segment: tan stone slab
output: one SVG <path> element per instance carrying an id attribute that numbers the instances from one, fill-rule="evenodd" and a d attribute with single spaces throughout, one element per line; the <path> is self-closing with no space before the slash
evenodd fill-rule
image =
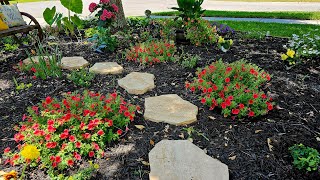
<path id="1" fill-rule="evenodd" d="M 175 94 L 170 94 L 166 95 L 163 95 L 154 97 L 150 97 L 145 99 L 145 109 L 144 118 L 151 121 L 158 122 L 163 122 L 175 125 L 184 125 L 192 123 L 196 121 L 197 121 L 197 119 L 198 107 L 194 105 L 189 102 L 184 100 L 177 95 Z"/>
<path id="2" fill-rule="evenodd" d="M 84 58 L 80 56 L 77 56 L 73 57 L 63 57 L 61 60 L 61 66 L 63 69 L 72 70 L 83 68 L 89 65 L 89 62 L 84 59 Z"/>
<path id="3" fill-rule="evenodd" d="M 90 71 L 91 72 L 99 74 L 105 74 L 103 75 L 110 74 L 121 74 L 123 70 L 123 67 L 118 64 L 119 63 L 113 62 L 98 62 L 100 63 L 96 63 L 89 69 Z"/>
<path id="4" fill-rule="evenodd" d="M 39 63 L 40 59 L 41 56 L 32 56 L 30 59 L 29 57 L 24 60 L 23 59 L 23 64 L 27 65 L 32 64 L 32 61 L 33 61 L 35 63 Z M 50 60 L 48 59 L 53 57 L 52 56 L 43 56 L 43 59 L 47 62 Z M 31 58 L 32 60 L 31 62 Z"/>
<path id="5" fill-rule="evenodd" d="M 138 95 L 146 93 L 146 92 L 151 90 L 155 87 L 154 80 L 155 76 L 153 74 L 136 72 L 132 72 L 125 77 L 119 80 L 118 81 L 118 85 L 126 90 L 128 93 Z"/>
<path id="6" fill-rule="evenodd" d="M 0 90 L 2 90 L 9 89 L 12 85 L 12 83 L 10 81 L 6 80 L 0 79 Z"/>
<path id="7" fill-rule="evenodd" d="M 224 164 L 218 160 L 213 158 L 209 156 L 201 149 L 189 141 L 187 140 L 163 140 L 158 143 L 155 146 L 149 153 L 149 159 L 150 167 L 151 171 L 149 175 L 150 180 L 229 180 L 228 166 Z"/>

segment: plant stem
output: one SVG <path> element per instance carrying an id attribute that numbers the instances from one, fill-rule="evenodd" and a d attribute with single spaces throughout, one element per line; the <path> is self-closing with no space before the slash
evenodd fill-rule
<path id="1" fill-rule="evenodd" d="M 24 167 L 21 175 L 20 180 L 23 180 L 25 174 L 24 174 L 27 166 L 27 162 Z"/>

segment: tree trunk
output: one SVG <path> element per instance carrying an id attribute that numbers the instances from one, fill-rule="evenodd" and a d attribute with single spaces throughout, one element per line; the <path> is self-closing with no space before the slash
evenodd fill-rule
<path id="1" fill-rule="evenodd" d="M 126 28 L 127 26 L 127 25 L 124 12 L 122 4 L 122 0 L 112 0 L 109 2 L 116 4 L 118 6 L 119 10 L 116 16 L 115 27 L 121 29 Z"/>

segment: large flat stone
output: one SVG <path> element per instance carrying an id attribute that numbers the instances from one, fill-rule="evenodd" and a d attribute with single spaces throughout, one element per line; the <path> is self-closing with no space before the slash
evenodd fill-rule
<path id="1" fill-rule="evenodd" d="M 220 162 L 220 161 L 209 156 L 201 149 L 187 140 L 163 140 L 158 143 L 155 146 L 149 153 L 149 160 L 151 171 L 149 175 L 150 180 L 229 180 L 228 166 Z"/>
<path id="2" fill-rule="evenodd" d="M 85 58 L 78 56 L 74 56 L 76 57 L 63 57 L 61 60 L 61 66 L 63 69 L 72 70 L 83 68 L 89 65 L 89 62 L 84 59 Z"/>
<path id="3" fill-rule="evenodd" d="M 194 105 L 189 102 L 184 100 L 177 95 L 175 94 L 169 94 L 167 95 L 163 95 L 155 97 L 150 97 L 145 99 L 145 109 L 144 118 L 151 121 L 158 122 L 163 122 L 175 125 L 184 125 L 192 123 L 196 121 L 197 119 L 198 107 Z"/>
<path id="4" fill-rule="evenodd" d="M 90 71 L 91 72 L 99 74 L 121 74 L 123 70 L 123 67 L 118 64 L 115 62 L 98 62 L 100 63 L 96 63 L 89 69 Z"/>
<path id="5" fill-rule="evenodd" d="M 136 72 L 132 72 L 125 77 L 119 80 L 118 81 L 118 85 L 123 88 L 129 93 L 138 95 L 143 94 L 150 90 L 151 90 L 155 87 L 154 80 L 155 76 L 153 74 Z"/>
<path id="6" fill-rule="evenodd" d="M 52 56 L 32 56 L 30 59 L 29 57 L 23 60 L 23 64 L 27 65 L 32 64 L 32 61 L 33 61 L 35 63 L 39 63 L 39 62 L 41 58 L 41 57 L 47 62 L 49 62 L 49 58 L 52 58 Z M 31 62 L 31 58 L 32 60 Z"/>

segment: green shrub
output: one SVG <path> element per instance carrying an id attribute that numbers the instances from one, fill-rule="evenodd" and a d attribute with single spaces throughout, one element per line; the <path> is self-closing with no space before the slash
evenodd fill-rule
<path id="1" fill-rule="evenodd" d="M 31 152 L 24 154 L 12 152 L 10 148 L 6 148 L 4 156 L 7 158 L 6 163 L 13 165 L 27 162 L 32 167 L 39 167 L 46 170 L 51 178 L 68 169 L 78 170 L 78 163 L 86 159 L 92 160 L 104 157 L 104 150 L 108 143 L 118 140 L 129 123 L 134 120 L 136 106 L 130 104 L 124 101 L 117 93 L 113 93 L 106 96 L 88 91 L 85 91 L 82 95 L 70 92 L 65 94 L 62 100 L 56 99 L 49 96 L 39 104 L 28 108 L 28 114 L 23 116 L 20 126 L 15 129 L 19 132 L 14 135 L 14 140 L 19 143 L 18 149 L 25 147 L 27 145 L 35 147 L 40 151 L 40 158 L 28 160 L 24 158 L 26 154 L 30 157 L 34 157 Z"/>
<path id="2" fill-rule="evenodd" d="M 186 88 L 190 89 L 193 92 L 200 91 L 201 94 L 199 98 L 202 104 L 209 106 L 211 111 L 212 110 L 217 107 L 222 108 L 222 113 L 225 117 L 230 116 L 233 118 L 237 117 L 239 118 L 246 117 L 254 117 L 267 114 L 271 110 L 273 109 L 273 105 L 270 101 L 273 99 L 267 97 L 265 93 L 259 88 L 271 79 L 270 75 L 262 70 L 256 65 L 248 63 L 244 60 L 237 61 L 230 64 L 223 62 L 219 60 L 204 68 L 197 71 L 198 78 L 197 76 L 192 83 L 186 83 Z"/>
<path id="3" fill-rule="evenodd" d="M 170 61 L 174 61 L 175 60 L 174 55 L 176 51 L 176 49 L 175 45 L 172 41 L 170 42 L 156 40 L 154 41 L 150 41 L 142 43 L 138 43 L 130 48 L 131 49 L 127 49 L 125 53 L 126 59 L 130 61 L 139 62 L 143 64 L 151 64 Z"/>
<path id="4" fill-rule="evenodd" d="M 196 63 L 200 60 L 200 56 L 196 55 L 194 55 L 187 53 L 182 53 L 179 58 L 180 58 L 181 64 L 184 68 L 193 68 L 198 64 Z"/>
<path id="5" fill-rule="evenodd" d="M 94 30 L 91 31 L 94 33 L 91 38 L 88 39 L 88 41 L 93 42 L 93 49 L 98 52 L 101 53 L 105 52 L 106 51 L 112 52 L 116 49 L 117 45 L 117 41 L 115 37 L 111 36 L 111 33 L 109 28 L 98 27 Z M 89 35 L 89 31 L 88 34 L 86 35 Z"/>
<path id="6" fill-rule="evenodd" d="M 72 71 L 70 75 L 68 77 L 75 85 L 83 87 L 89 87 L 91 84 L 91 82 L 94 78 L 95 76 L 96 75 L 90 72 L 86 69 L 79 69 L 81 70 Z"/>
<path id="7" fill-rule="evenodd" d="M 304 169 L 308 171 L 314 171 L 318 169 L 320 161 L 320 157 L 319 153 L 316 149 L 308 147 L 306 147 L 302 144 L 295 144 L 289 148 L 289 150 L 294 160 L 293 163 L 294 166 L 300 170 Z"/>
<path id="8" fill-rule="evenodd" d="M 199 46 L 203 44 L 211 44 L 216 43 L 218 35 L 217 34 L 216 28 L 211 26 L 211 25 L 208 21 L 200 19 L 196 19 L 198 20 L 191 20 L 191 21 L 186 23 L 186 38 L 190 40 L 191 43 L 197 46 Z"/>
<path id="9" fill-rule="evenodd" d="M 188 21 L 194 19 L 200 18 L 204 12 L 206 10 L 202 10 L 201 6 L 204 0 L 177 0 L 177 3 L 179 7 L 174 7 L 170 9 L 178 10 L 179 12 L 178 16 L 184 21 Z"/>

